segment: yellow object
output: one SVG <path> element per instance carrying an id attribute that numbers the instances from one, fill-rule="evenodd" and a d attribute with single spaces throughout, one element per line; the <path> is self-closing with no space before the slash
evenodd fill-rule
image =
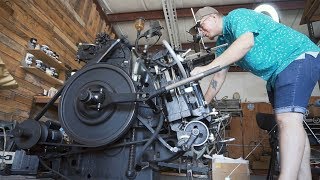
<path id="1" fill-rule="evenodd" d="M 0 59 L 0 90 L 9 89 L 11 89 L 18 88 L 18 84 L 17 83 L 9 72 L 5 66 L 5 65 L 1 58 Z"/>
<path id="2" fill-rule="evenodd" d="M 138 32 L 140 32 L 144 29 L 144 25 L 145 21 L 143 18 L 139 18 L 135 20 L 135 27 Z"/>
<path id="3" fill-rule="evenodd" d="M 215 168 L 221 168 L 221 163 L 215 163 Z"/>

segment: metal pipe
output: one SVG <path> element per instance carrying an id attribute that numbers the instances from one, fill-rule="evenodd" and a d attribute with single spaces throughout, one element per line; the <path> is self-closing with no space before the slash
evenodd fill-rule
<path id="1" fill-rule="evenodd" d="M 183 77 L 183 78 L 187 78 L 187 75 L 185 70 L 181 62 L 180 61 L 180 60 L 169 44 L 166 40 L 164 40 L 162 41 L 165 46 L 169 52 L 172 56 L 173 58 L 176 62 Z"/>
<path id="2" fill-rule="evenodd" d="M 117 39 L 107 50 L 97 61 L 96 63 L 99 63 L 105 56 L 109 54 L 114 47 L 120 42 L 120 39 Z"/>
<path id="3" fill-rule="evenodd" d="M 306 126 L 314 137 L 318 143 L 319 145 L 320 143 L 320 142 L 319 138 L 318 138 L 310 127 L 304 119 L 303 120 L 303 121 Z"/>
<path id="4" fill-rule="evenodd" d="M 165 86 L 165 90 L 168 91 L 172 89 L 176 88 L 180 86 L 188 83 L 194 81 L 202 79 L 202 78 L 212 74 L 218 72 L 223 69 L 219 66 L 213 68 L 198 74 L 182 80 L 175 83 L 171 84 L 167 86 Z"/>
<path id="5" fill-rule="evenodd" d="M 196 80 L 202 79 L 202 78 L 215 73 L 218 72 L 224 68 L 225 67 L 222 67 L 218 66 L 206 71 L 182 80 L 164 87 L 161 87 L 161 88 L 157 90 L 153 93 L 149 95 L 148 99 L 151 99 L 170 90 L 186 84 L 193 81 L 198 81 Z"/>

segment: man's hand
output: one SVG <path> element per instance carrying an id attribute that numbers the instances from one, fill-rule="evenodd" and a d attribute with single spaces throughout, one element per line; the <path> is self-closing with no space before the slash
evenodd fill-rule
<path id="1" fill-rule="evenodd" d="M 196 67 L 190 72 L 191 76 L 193 76 L 203 72 L 207 70 L 208 70 L 206 66 L 202 66 L 200 67 Z"/>

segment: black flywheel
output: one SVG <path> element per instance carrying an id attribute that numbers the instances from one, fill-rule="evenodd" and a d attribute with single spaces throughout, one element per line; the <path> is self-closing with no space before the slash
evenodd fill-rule
<path id="1" fill-rule="evenodd" d="M 128 103 L 124 103 L 112 104 L 105 107 L 101 105 L 105 97 L 109 94 L 115 95 L 119 93 L 135 93 L 135 87 L 131 78 L 121 69 L 115 66 L 107 64 L 96 64 L 85 67 L 72 76 L 68 81 L 62 93 L 59 109 L 59 118 L 62 126 L 66 133 L 74 140 L 79 143 L 93 147 L 103 146 L 115 141 L 128 131 L 135 116 L 136 103 L 132 102 Z"/>

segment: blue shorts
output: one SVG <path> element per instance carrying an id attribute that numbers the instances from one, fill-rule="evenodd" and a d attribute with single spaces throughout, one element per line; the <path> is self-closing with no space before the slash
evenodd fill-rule
<path id="1" fill-rule="evenodd" d="M 309 54 L 305 54 L 305 59 L 298 59 L 294 61 L 290 64 L 277 76 L 274 87 L 271 91 L 268 91 L 269 100 L 273 107 L 275 114 L 293 112 L 305 114 L 307 109 L 306 109 L 312 92 L 318 80 L 320 80 L 320 53 L 316 58 Z"/>

